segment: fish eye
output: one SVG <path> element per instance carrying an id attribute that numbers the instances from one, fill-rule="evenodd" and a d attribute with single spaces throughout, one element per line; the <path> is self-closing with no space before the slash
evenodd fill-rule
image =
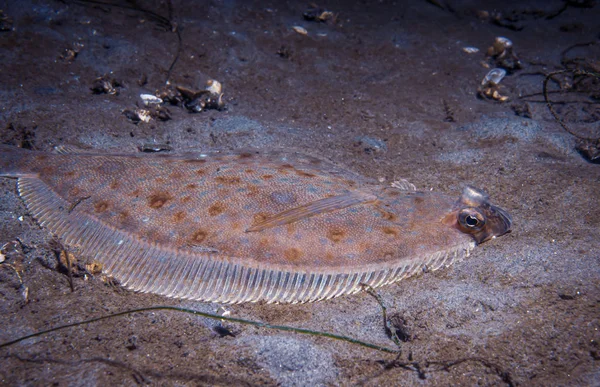
<path id="1" fill-rule="evenodd" d="M 464 208 L 459 213 L 458 220 L 461 227 L 467 232 L 480 231 L 485 225 L 486 221 L 485 217 L 482 213 L 477 210 L 473 208 Z"/>
<path id="2" fill-rule="evenodd" d="M 470 227 L 476 227 L 479 222 L 479 221 L 475 216 L 469 215 L 465 217 L 465 223 Z"/>

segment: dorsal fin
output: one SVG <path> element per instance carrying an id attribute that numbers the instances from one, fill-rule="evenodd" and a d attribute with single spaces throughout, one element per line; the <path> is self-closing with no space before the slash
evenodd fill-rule
<path id="1" fill-rule="evenodd" d="M 255 232 L 262 231 L 269 228 L 292 223 L 317 215 L 341 209 L 358 204 L 374 201 L 378 198 L 374 195 L 362 192 L 350 192 L 345 194 L 326 198 L 314 201 L 304 205 L 281 212 L 248 228 L 245 232 Z"/>
<path id="2" fill-rule="evenodd" d="M 410 191 L 416 191 L 416 186 L 405 179 L 398 179 L 400 180 L 396 180 L 391 183 L 391 187 L 401 190 Z"/>
<path id="3" fill-rule="evenodd" d="M 66 145 L 62 144 L 54 147 L 54 152 L 58 154 L 64 155 L 69 154 L 81 154 L 88 153 L 90 152 L 86 150 L 72 145 Z"/>

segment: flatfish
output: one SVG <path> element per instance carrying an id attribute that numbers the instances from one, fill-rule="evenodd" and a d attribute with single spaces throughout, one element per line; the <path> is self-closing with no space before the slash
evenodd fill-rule
<path id="1" fill-rule="evenodd" d="M 32 215 L 41 225 L 82 257 L 102 265 L 103 271 L 128 289 L 179 298 L 226 303 L 257 302 L 300 303 L 327 299 L 360 291 L 363 283 L 375 287 L 386 285 L 427 269 L 434 270 L 466 257 L 475 245 L 509 232 L 512 218 L 503 210 L 491 204 L 483 192 L 467 186 L 459 197 L 412 190 L 409 185 L 393 187 L 383 186 L 319 159 L 288 152 L 249 152 L 170 155 L 124 155 L 62 150 L 56 154 L 0 146 L 0 176 L 17 178 L 18 192 Z"/>

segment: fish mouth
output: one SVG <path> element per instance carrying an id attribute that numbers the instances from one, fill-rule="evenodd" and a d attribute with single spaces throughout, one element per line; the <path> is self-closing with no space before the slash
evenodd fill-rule
<path id="1" fill-rule="evenodd" d="M 500 234 L 498 236 L 502 235 L 510 231 L 511 230 L 512 222 L 512 218 L 508 212 L 501 208 L 500 207 L 492 206 L 492 207 L 495 211 L 496 214 L 501 222 L 504 231 Z"/>
<path id="2" fill-rule="evenodd" d="M 496 237 L 498 237 L 510 232 L 512 225 L 512 218 L 506 210 L 496 206 L 490 205 L 486 212 L 487 212 L 487 223 L 484 230 L 477 236 L 474 235 L 478 244 L 485 242 Z"/>

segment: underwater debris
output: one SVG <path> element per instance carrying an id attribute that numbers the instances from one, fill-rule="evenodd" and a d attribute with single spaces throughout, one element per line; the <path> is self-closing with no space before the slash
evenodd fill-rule
<path id="1" fill-rule="evenodd" d="M 578 146 L 577 144 L 576 150 L 583 156 L 590 161 L 596 163 L 600 163 L 600 139 L 595 141 L 591 140 L 583 140 Z"/>
<path id="2" fill-rule="evenodd" d="M 229 328 L 224 326 L 220 323 L 212 327 L 213 331 L 219 335 L 222 338 L 227 336 L 236 337 L 235 333 Z"/>
<path id="3" fill-rule="evenodd" d="M 78 54 L 78 51 L 69 48 L 64 50 L 63 54 L 61 54 L 59 58 L 63 61 L 69 64 L 74 62 L 74 61 Z"/>
<path id="4" fill-rule="evenodd" d="M 140 98 L 141 98 L 145 106 L 156 105 L 158 105 L 163 103 L 162 99 L 151 94 L 140 94 Z"/>
<path id="5" fill-rule="evenodd" d="M 515 115 L 526 118 L 532 118 L 532 114 L 531 112 L 530 105 L 526 102 L 523 103 L 510 105 Z"/>
<path id="6" fill-rule="evenodd" d="M 488 49 L 486 55 L 492 60 L 492 64 L 497 67 L 505 69 L 510 73 L 523 67 L 519 59 L 513 51 L 513 43 L 510 39 L 503 37 L 496 37 L 495 41 Z"/>
<path id="7" fill-rule="evenodd" d="M 515 31 L 519 31 L 523 30 L 524 26 L 523 24 L 519 23 L 519 18 L 515 15 L 506 15 L 501 12 L 490 12 L 489 15 L 489 22 L 492 24 Z"/>
<path id="8" fill-rule="evenodd" d="M 26 126 L 19 124 L 15 124 L 11 122 L 6 125 L 5 130 L 8 134 L 5 140 L 5 143 L 15 145 L 20 148 L 27 149 L 35 149 L 35 140 L 37 124 L 30 128 Z"/>
<path id="9" fill-rule="evenodd" d="M 76 256 L 72 253 L 65 250 L 61 250 L 58 257 L 58 270 L 65 272 L 70 276 L 74 276 L 76 277 L 80 276 L 80 269 L 78 260 Z"/>
<path id="10" fill-rule="evenodd" d="M 473 47 L 467 46 L 469 47 L 463 47 L 462 49 L 465 53 L 470 54 L 476 53 L 480 51 L 478 48 L 474 47 Z"/>
<path id="11" fill-rule="evenodd" d="M 208 313 L 185 308 L 169 306 L 155 306 L 128 310 L 63 325 L 25 335 L 12 340 L 0 343 L 0 348 L 5 348 L 31 338 L 43 336 L 53 332 L 73 327 L 86 325 L 97 321 L 110 319 L 131 314 L 150 311 L 171 311 L 199 316 L 211 319 L 232 322 L 261 328 L 307 335 L 335 340 L 367 348 L 386 353 L 398 355 L 400 350 L 389 348 L 350 337 L 332 333 L 282 325 L 273 325 L 263 322 Z"/>
<path id="12" fill-rule="evenodd" d="M 136 109 L 135 112 L 140 121 L 148 123 L 149 122 L 151 118 L 151 114 L 149 110 L 145 109 Z"/>
<path id="13" fill-rule="evenodd" d="M 171 119 L 171 115 L 169 110 L 166 107 L 158 105 L 152 105 L 147 108 L 143 109 L 138 109 L 140 108 L 134 110 L 128 109 L 123 110 L 122 113 L 133 123 L 137 125 L 138 123 L 143 122 L 148 123 L 152 118 L 157 119 L 161 121 L 166 121 Z"/>
<path id="14" fill-rule="evenodd" d="M 314 4 L 312 4 L 303 14 L 304 19 L 308 21 L 312 21 L 333 24 L 337 23 L 337 15 L 330 11 L 322 8 Z"/>
<path id="15" fill-rule="evenodd" d="M 495 68 L 493 69 L 487 73 L 482 82 L 482 86 L 488 84 L 493 85 L 495 86 L 499 84 L 506 75 L 506 71 L 503 69 L 499 68 Z"/>
<path id="16" fill-rule="evenodd" d="M 137 81 L 138 85 L 141 87 L 145 86 L 148 82 L 148 78 L 146 74 L 142 74 L 138 80 Z"/>
<path id="17" fill-rule="evenodd" d="M 101 274 L 103 268 L 102 264 L 96 261 L 91 262 L 93 263 L 89 263 L 85 265 L 85 268 L 88 273 L 92 275 L 96 275 Z"/>
<path id="18" fill-rule="evenodd" d="M 284 59 L 289 59 L 291 56 L 291 51 L 287 46 L 283 45 L 282 45 L 278 51 L 276 52 L 278 56 Z"/>
<path id="19" fill-rule="evenodd" d="M 571 73 L 575 79 L 576 77 L 591 78 L 595 81 L 600 80 L 600 74 L 592 71 L 588 71 L 581 69 L 568 69 L 554 72 L 547 75 L 543 83 L 543 93 L 546 104 L 551 114 L 564 130 L 579 140 L 576 150 L 585 158 L 589 161 L 595 163 L 600 163 L 600 138 L 587 136 L 578 133 L 572 130 L 564 121 L 553 108 L 553 104 L 550 100 L 548 94 L 548 81 L 553 77 L 560 74 Z M 577 91 L 577 83 L 575 82 L 569 84 L 568 90 L 572 91 Z M 596 99 L 598 94 L 592 90 L 586 90 L 590 93 L 590 97 Z"/>
<path id="20" fill-rule="evenodd" d="M 132 351 L 138 348 L 137 341 L 138 343 L 138 337 L 135 335 L 133 335 L 128 338 L 125 348 L 131 351 Z"/>
<path id="21" fill-rule="evenodd" d="M 183 98 L 184 106 L 191 112 L 200 112 L 204 110 L 212 109 L 221 110 L 224 106 L 222 86 L 217 80 L 209 80 L 207 83 L 207 87 L 203 90 L 195 91 L 181 87 L 177 87 L 178 90 Z"/>
<path id="22" fill-rule="evenodd" d="M 211 109 L 220 110 L 224 108 L 225 104 L 223 99 L 222 84 L 218 81 L 213 79 L 209 79 L 204 90 L 195 90 L 180 86 L 174 86 L 168 85 L 155 93 L 157 98 L 160 98 L 165 103 L 176 106 L 183 106 L 189 111 L 195 113 Z"/>
<path id="23" fill-rule="evenodd" d="M 19 282 L 18 289 L 26 304 L 28 301 L 29 288 L 24 283 L 22 276 L 24 269 L 24 264 L 25 256 L 20 240 L 14 240 L 4 244 L 0 249 L 0 267 L 5 267 L 11 269 L 16 275 Z"/>
<path id="24" fill-rule="evenodd" d="M 180 92 L 173 86 L 167 85 L 161 89 L 156 91 L 155 96 L 163 101 L 163 103 L 167 103 L 174 106 L 182 106 L 183 98 Z"/>
<path id="25" fill-rule="evenodd" d="M 499 68 L 495 68 L 490 70 L 483 79 L 480 87 L 478 90 L 478 94 L 483 98 L 488 99 L 492 99 L 497 101 L 504 102 L 508 100 L 509 98 L 500 94 L 500 88 L 499 84 L 506 75 L 506 70 Z"/>
<path id="26" fill-rule="evenodd" d="M 90 89 L 94 94 L 103 94 L 118 95 L 120 91 L 119 92 L 119 88 L 123 87 L 124 83 L 114 78 L 109 77 L 108 75 L 104 75 L 104 76 L 97 78 L 93 81 L 92 86 Z"/>
<path id="27" fill-rule="evenodd" d="M 304 27 L 298 26 L 293 26 L 292 29 L 299 34 L 303 35 L 307 35 L 308 33 L 308 32 Z"/>
<path id="28" fill-rule="evenodd" d="M 24 258 L 25 258 L 23 250 L 21 244 L 18 240 L 14 240 L 4 244 L 0 249 L 0 254 L 7 260 L 15 261 L 16 265 L 21 265 Z M 20 266 L 19 269 L 23 269 Z"/>
<path id="29" fill-rule="evenodd" d="M 4 10 L 0 10 L 0 32 L 9 32 L 14 30 L 13 25 L 14 22 L 13 19 L 4 14 Z"/>
<path id="30" fill-rule="evenodd" d="M 166 144 L 150 143 L 146 144 L 144 144 L 137 148 L 141 151 L 139 152 L 149 153 L 168 152 L 173 150 L 173 149 L 170 145 Z"/>
<path id="31" fill-rule="evenodd" d="M 80 42 L 74 42 L 71 47 L 65 49 L 63 53 L 60 55 L 59 59 L 69 64 L 73 63 L 81 50 L 84 48 L 84 44 Z"/>
<path id="32" fill-rule="evenodd" d="M 387 145 L 384 140 L 368 136 L 359 136 L 355 138 L 354 146 L 358 148 L 362 148 L 363 151 L 368 154 L 374 153 L 383 152 L 387 151 Z"/>
<path id="33" fill-rule="evenodd" d="M 141 120 L 136 111 L 134 110 L 126 109 L 122 111 L 122 113 L 124 116 L 134 124 L 138 124 Z"/>
<path id="34" fill-rule="evenodd" d="M 167 107 L 161 106 L 154 106 L 152 110 L 151 108 L 151 113 L 152 117 L 157 119 L 161 121 L 166 121 L 171 119 L 171 114 Z"/>
<path id="35" fill-rule="evenodd" d="M 146 109 L 137 109 L 133 110 L 129 109 L 122 110 L 122 114 L 133 123 L 137 125 L 138 123 L 143 122 L 147 123 L 152 119 L 152 114 L 150 110 Z"/>
<path id="36" fill-rule="evenodd" d="M 210 94 L 220 96 L 222 93 L 222 85 L 219 81 L 212 79 L 211 79 L 207 81 L 207 84 L 206 89 Z"/>

